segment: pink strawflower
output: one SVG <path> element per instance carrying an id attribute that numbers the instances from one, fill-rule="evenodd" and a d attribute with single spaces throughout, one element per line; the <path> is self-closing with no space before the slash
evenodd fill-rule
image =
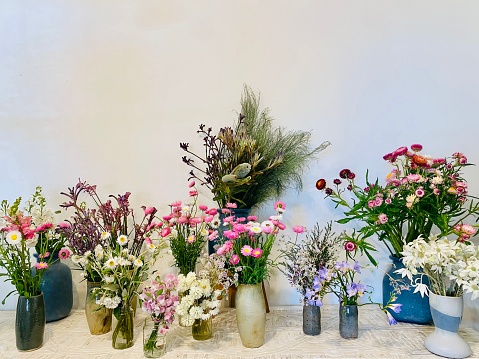
<path id="1" fill-rule="evenodd" d="M 171 233 L 171 231 L 170 227 L 166 227 L 162 229 L 161 232 L 161 237 L 163 237 L 163 238 L 167 236 Z"/>
<path id="2" fill-rule="evenodd" d="M 408 150 L 408 148 L 404 146 L 401 146 L 403 147 L 399 147 L 396 151 L 393 152 L 393 157 L 395 154 L 396 158 L 397 156 L 401 156 L 406 154 Z"/>
<path id="3" fill-rule="evenodd" d="M 200 210 L 205 212 L 206 210 L 207 212 L 208 207 L 205 205 L 199 205 L 198 207 Z"/>
<path id="4" fill-rule="evenodd" d="M 164 219 L 162 220 L 169 221 L 172 219 L 172 215 L 166 215 L 162 217 Z"/>
<path id="5" fill-rule="evenodd" d="M 227 224 L 230 223 L 232 223 L 234 220 L 235 219 L 234 216 L 228 216 L 223 218 L 223 222 Z"/>
<path id="6" fill-rule="evenodd" d="M 286 207 L 285 203 L 281 201 L 276 201 L 274 205 L 274 209 L 279 213 L 283 213 L 285 211 Z"/>
<path id="7" fill-rule="evenodd" d="M 192 217 L 194 218 L 190 218 L 189 222 L 194 225 L 199 224 L 203 222 L 203 219 L 199 217 Z"/>
<path id="8" fill-rule="evenodd" d="M 216 215 L 218 212 L 216 208 L 211 208 L 207 211 L 207 215 L 208 214 L 212 216 Z"/>
<path id="9" fill-rule="evenodd" d="M 188 217 L 184 216 L 182 216 L 177 219 L 177 223 L 182 224 L 187 223 L 189 221 Z"/>
<path id="10" fill-rule="evenodd" d="M 191 188 L 195 186 L 195 181 L 193 180 L 191 181 L 190 181 L 188 185 L 190 189 Z"/>
<path id="11" fill-rule="evenodd" d="M 58 252 L 58 256 L 60 260 L 64 260 L 68 259 L 71 255 L 71 251 L 69 250 L 70 249 L 65 247 L 59 250 L 61 251 Z"/>
<path id="12" fill-rule="evenodd" d="M 237 239 L 239 235 L 238 234 L 238 233 L 232 230 L 227 230 L 223 232 L 223 235 L 227 238 L 233 240 Z"/>
<path id="13" fill-rule="evenodd" d="M 196 236 L 194 235 L 190 235 L 187 240 L 187 242 L 191 244 L 195 242 L 196 240 Z"/>
<path id="14" fill-rule="evenodd" d="M 177 202 L 173 202 L 173 203 L 169 205 L 174 208 L 179 207 L 183 206 L 182 205 L 182 202 L 180 201 L 175 201 Z"/>
<path id="15" fill-rule="evenodd" d="M 274 227 L 270 226 L 263 226 L 265 227 L 261 227 L 262 232 L 266 234 L 269 234 L 273 232 Z"/>
<path id="16" fill-rule="evenodd" d="M 46 223 L 45 223 L 39 226 L 35 229 L 35 232 L 42 232 L 52 228 L 53 226 L 53 224 L 48 222 Z"/>
<path id="17" fill-rule="evenodd" d="M 252 257 L 257 258 L 261 257 L 262 253 L 263 252 L 261 248 L 255 248 L 251 253 L 251 255 Z"/>
<path id="18" fill-rule="evenodd" d="M 214 239 L 218 238 L 218 231 L 214 230 L 216 231 L 213 231 L 209 234 L 208 239 L 211 241 L 216 240 Z"/>
<path id="19" fill-rule="evenodd" d="M 214 217 L 215 216 L 208 215 L 208 216 L 204 218 L 204 222 L 207 223 L 209 223 L 213 221 Z"/>
<path id="20" fill-rule="evenodd" d="M 236 203 L 232 203 L 228 202 L 230 203 L 226 203 L 226 208 L 232 209 L 236 209 L 237 208 L 237 204 Z"/>
<path id="21" fill-rule="evenodd" d="M 231 214 L 231 209 L 227 208 L 222 208 L 221 211 L 223 214 Z"/>
<path id="22" fill-rule="evenodd" d="M 388 218 L 386 214 L 383 213 L 378 215 L 378 220 L 379 224 L 384 224 L 388 222 Z"/>
<path id="23" fill-rule="evenodd" d="M 231 263 L 229 264 L 236 265 L 240 262 L 240 258 L 237 254 L 233 254 L 230 259 L 229 261 Z"/>
<path id="24" fill-rule="evenodd" d="M 47 269 L 48 268 L 48 264 L 45 262 L 39 262 L 35 264 L 35 268 L 39 270 Z"/>
<path id="25" fill-rule="evenodd" d="M 251 256 L 253 249 L 248 245 L 244 245 L 241 249 L 241 254 L 245 256 Z"/>
<path id="26" fill-rule="evenodd" d="M 250 228 L 246 225 L 239 223 L 233 225 L 233 230 L 239 234 L 247 232 L 249 229 Z"/>
<path id="27" fill-rule="evenodd" d="M 250 221 L 254 222 L 257 221 L 257 216 L 251 215 L 247 217 L 247 220 Z"/>
<path id="28" fill-rule="evenodd" d="M 347 241 L 344 246 L 345 250 L 349 252 L 351 252 L 355 250 L 356 248 L 356 244 L 350 241 Z"/>
<path id="29" fill-rule="evenodd" d="M 191 190 L 193 191 L 189 191 L 189 195 L 190 197 L 194 197 L 198 195 L 198 192 L 195 190 Z"/>
<path id="30" fill-rule="evenodd" d="M 306 229 L 302 226 L 293 226 L 292 228 L 293 232 L 298 233 L 296 234 L 300 234 L 304 232 L 305 230 Z"/>
<path id="31" fill-rule="evenodd" d="M 417 189 L 416 188 L 415 195 L 419 198 L 423 197 L 425 194 L 425 192 L 423 188 L 421 187 Z"/>
<path id="32" fill-rule="evenodd" d="M 424 147 L 420 144 L 412 144 L 411 146 L 411 150 L 415 152 L 418 152 L 422 150 L 423 148 Z"/>
<path id="33" fill-rule="evenodd" d="M 50 252 L 46 252 L 42 254 L 38 254 L 38 258 L 45 259 L 43 258 L 48 258 L 50 256 Z"/>

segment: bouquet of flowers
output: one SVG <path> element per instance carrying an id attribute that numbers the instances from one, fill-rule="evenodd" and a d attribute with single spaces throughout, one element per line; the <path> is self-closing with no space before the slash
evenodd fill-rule
<path id="1" fill-rule="evenodd" d="M 197 276 L 195 272 L 190 272 L 186 275 L 180 274 L 178 277 L 178 290 L 181 298 L 177 309 L 177 313 L 180 317 L 181 325 L 186 326 L 192 325 L 196 322 L 206 321 L 219 313 L 221 304 L 221 299 L 225 292 L 221 282 L 219 278 L 224 278 L 224 275 L 215 274 L 216 270 L 213 266 L 209 266 L 199 272 Z"/>
<path id="2" fill-rule="evenodd" d="M 53 260 L 49 251 L 59 248 L 63 245 L 62 240 L 58 239 L 53 227 L 53 213 L 45 207 L 46 201 L 42 194 L 42 189 L 39 185 L 31 199 L 27 202 L 24 211 L 20 210 L 21 197 L 17 198 L 11 206 L 6 200 L 1 201 L 0 212 L 0 266 L 6 269 L 6 273 L 0 273 L 0 276 L 4 276 L 15 286 L 15 290 L 7 294 L 1 304 L 5 304 L 6 298 L 16 291 L 21 296 L 28 298 L 41 294 L 40 286 L 44 271 Z M 36 249 L 38 256 L 38 262 L 33 266 L 30 249 Z M 65 259 L 69 257 L 69 249 L 62 249 L 60 258 Z"/>
<path id="3" fill-rule="evenodd" d="M 209 209 L 206 205 L 198 205 L 198 193 L 195 187 L 195 182 L 191 181 L 189 185 L 190 189 L 189 195 L 192 200 L 190 203 L 183 203 L 179 201 L 170 204 L 171 213 L 162 217 L 162 226 L 161 235 L 164 239 L 169 241 L 172 254 L 175 260 L 175 264 L 179 269 L 181 274 L 187 275 L 190 272 L 194 272 L 197 261 L 205 247 L 205 243 L 210 239 L 213 240 L 219 234 L 212 229 L 218 226 L 218 220 L 216 216 L 217 210 L 213 208 Z"/>
<path id="4" fill-rule="evenodd" d="M 158 334 L 164 335 L 169 329 L 169 325 L 174 322 L 175 311 L 178 304 L 178 296 L 173 293 L 176 289 L 178 282 L 177 278 L 173 274 L 168 274 L 163 282 L 159 275 L 152 281 L 151 285 L 145 287 L 139 297 L 143 311 L 149 314 L 154 323 L 153 328 L 148 338 L 144 344 L 144 352 L 152 354 L 157 346 L 157 342 Z"/>
<path id="5" fill-rule="evenodd" d="M 235 284 L 259 284 L 267 277 L 269 268 L 276 264 L 269 257 L 277 235 L 287 227 L 281 222 L 282 218 L 282 214 L 285 210 L 285 204 L 279 200 L 274 206 L 277 215 L 270 216 L 269 219 L 262 222 L 257 222 L 257 216 L 240 217 L 235 219 L 233 215 L 225 217 L 222 221 L 230 228 L 222 233 L 226 240 L 217 248 L 216 253 L 221 256 L 226 256 L 229 264 L 229 269 L 233 277 Z M 223 210 L 227 212 L 228 208 Z"/>
<path id="6" fill-rule="evenodd" d="M 321 300 L 325 293 L 323 286 L 318 286 L 315 280 L 325 268 L 333 269 L 338 256 L 338 250 L 342 243 L 340 236 L 337 236 L 331 232 L 331 223 L 328 223 L 324 230 L 319 228 L 319 224 L 316 224 L 310 234 L 306 233 L 306 238 L 298 243 L 298 235 L 295 241 L 286 243 L 286 248 L 281 251 L 287 261 L 280 263 L 280 269 L 286 276 L 289 282 L 298 292 L 301 298 L 300 300 L 302 305 L 309 305 L 322 306 Z M 302 233 L 306 230 L 301 226 L 294 226 L 293 231 L 298 234 Z"/>
<path id="7" fill-rule="evenodd" d="M 473 300 L 479 297 L 478 269 L 479 267 L 479 248 L 470 242 L 464 242 L 456 240 L 450 240 L 444 237 L 439 239 L 437 235 L 432 235 L 426 240 L 421 237 L 417 238 L 404 246 L 402 253 L 402 261 L 405 267 L 396 271 L 403 276 L 410 279 L 413 286 L 415 286 L 415 292 L 420 292 L 421 296 L 428 295 L 429 289 L 438 295 L 460 297 L 464 292 L 471 293 Z M 422 281 L 425 275 L 429 280 L 429 287 Z M 412 275 L 420 275 L 414 279 Z"/>
<path id="8" fill-rule="evenodd" d="M 311 149 L 309 145 L 311 133 L 302 131 L 286 131 L 281 127 L 275 128 L 268 109 L 260 110 L 260 96 L 254 93 L 249 87 L 245 86 L 241 102 L 241 113 L 233 128 L 229 127 L 221 128 L 217 133 L 201 124 L 197 133 L 203 136 L 205 152 L 204 156 L 198 155 L 191 151 L 188 143 L 180 143 L 180 147 L 189 155 L 182 158 L 183 162 L 193 168 L 190 172 L 191 179 L 195 179 L 211 191 L 215 200 L 220 208 L 224 208 L 227 203 L 234 202 L 238 204 L 239 208 L 250 208 L 274 197 L 279 198 L 284 191 L 293 183 L 299 190 L 302 186 L 301 175 L 308 161 L 329 145 L 328 141 L 317 147 Z"/>
<path id="9" fill-rule="evenodd" d="M 156 208 L 143 206 L 143 216 L 140 223 L 136 223 L 134 212 L 129 203 L 130 191 L 122 195 L 109 195 L 116 203 L 116 207 L 110 199 L 105 202 L 101 200 L 96 191 L 96 185 L 91 185 L 86 182 L 79 181 L 74 187 L 68 189 L 68 193 L 61 192 L 70 200 L 60 206 L 66 209 L 74 209 L 74 214 L 69 219 L 59 225 L 61 233 L 67 238 L 69 248 L 73 251 L 72 261 L 83 269 L 83 276 L 89 281 L 98 282 L 105 278 L 104 267 L 117 267 L 111 262 L 107 263 L 108 259 L 125 257 L 131 266 L 135 260 L 143 261 L 145 253 L 149 253 L 156 257 L 161 249 L 165 247 L 164 241 L 156 239 L 156 245 L 151 237 L 162 224 L 155 221 Z M 81 200 L 82 194 L 93 202 L 93 208 L 89 208 L 86 202 Z M 118 264 L 122 265 L 121 259 Z"/>
<path id="10" fill-rule="evenodd" d="M 463 222 L 470 217 L 477 217 L 479 206 L 471 200 L 468 208 L 464 205 L 469 199 L 467 183 L 462 176 L 462 169 L 469 165 L 465 156 L 457 151 L 451 158 L 439 158 L 419 154 L 423 147 L 418 144 L 413 144 L 410 151 L 407 147 L 401 147 L 383 157 L 394 167 L 386 177 L 386 182 L 384 186 L 379 185 L 378 180 L 370 182 L 366 174 L 366 187 L 361 187 L 355 183 L 355 174 L 348 169 L 341 170 L 338 178 L 333 180 L 334 188 L 328 187 L 324 179 L 317 180 L 316 186 L 318 190 L 323 190 L 337 205 L 346 208 L 345 217 L 337 222 L 344 223 L 354 220 L 362 221 L 365 225 L 348 239 L 356 244 L 361 251 L 365 252 L 373 264 L 377 265 L 369 252 L 375 248 L 365 240 L 376 233 L 379 240 L 385 244 L 392 255 L 400 257 L 404 245 L 409 243 L 422 234 L 427 239 L 434 225 L 438 228 L 442 237 L 453 233 L 457 234 L 460 240 L 464 240 L 475 234 L 475 229 Z M 344 179 L 347 184 L 347 191 L 353 197 L 352 201 L 345 198 L 345 189 L 340 187 Z"/>

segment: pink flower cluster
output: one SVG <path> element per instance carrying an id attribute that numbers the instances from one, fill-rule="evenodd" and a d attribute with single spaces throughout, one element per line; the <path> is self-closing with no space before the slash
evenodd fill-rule
<path id="1" fill-rule="evenodd" d="M 24 216 L 23 211 L 18 211 L 16 215 L 12 217 L 6 216 L 3 218 L 8 222 L 7 226 L 1 229 L 2 232 L 6 232 L 17 231 L 21 232 L 25 240 L 32 240 L 35 236 L 37 229 L 32 224 L 32 216 Z M 38 227 L 39 228 L 42 226 Z"/>
<path id="2" fill-rule="evenodd" d="M 159 334 L 165 334 L 169 328 L 169 324 L 173 323 L 176 309 L 179 299 L 177 295 L 173 294 L 178 284 L 177 278 L 172 274 L 168 274 L 163 282 L 158 276 L 155 280 L 153 280 L 150 286 L 145 287 L 139 297 L 142 304 L 142 310 L 151 316 L 153 321 L 160 324 L 159 329 Z"/>
<path id="3" fill-rule="evenodd" d="M 459 236 L 459 240 L 462 242 L 466 241 L 466 240 L 475 235 L 477 231 L 472 225 L 466 224 L 457 224 L 454 228 L 454 232 Z"/>

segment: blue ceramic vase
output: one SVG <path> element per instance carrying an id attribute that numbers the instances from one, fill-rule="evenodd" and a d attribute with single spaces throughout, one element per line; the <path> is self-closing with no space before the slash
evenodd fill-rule
<path id="1" fill-rule="evenodd" d="M 395 271 L 405 267 L 399 257 L 390 256 L 392 262 L 383 279 L 383 304 L 386 305 L 390 297 L 390 293 L 394 291 L 396 285 L 401 292 L 396 293 L 396 299 L 395 303 L 402 304 L 401 311 L 400 313 L 391 312 L 392 316 L 399 322 L 404 322 L 418 324 L 432 324 L 432 319 L 429 302 L 429 298 L 427 296 L 421 297 L 420 293 L 414 293 L 415 288 L 411 286 L 408 278 L 404 278 L 399 274 L 395 273 Z M 422 279 L 424 283 L 429 284 L 425 275 Z"/>
<path id="2" fill-rule="evenodd" d="M 39 295 L 28 298 L 19 295 L 16 310 L 15 333 L 16 341 L 16 346 L 19 351 L 30 351 L 40 348 L 43 344 L 45 325 L 45 315 L 44 294 Z"/>
<path id="3" fill-rule="evenodd" d="M 71 269 L 65 264 L 58 259 L 58 253 L 53 253 L 52 262 L 43 274 L 40 288 L 44 295 L 46 318 L 46 322 L 52 322 L 67 317 L 71 311 L 73 304 L 73 299 L 72 276 Z"/>

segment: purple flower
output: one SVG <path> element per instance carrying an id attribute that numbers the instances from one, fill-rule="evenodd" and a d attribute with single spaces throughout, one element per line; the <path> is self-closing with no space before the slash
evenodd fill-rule
<path id="1" fill-rule="evenodd" d="M 397 322 L 395 318 L 387 311 L 386 312 L 388 319 L 388 321 L 390 325 L 394 325 L 398 323 Z"/>

